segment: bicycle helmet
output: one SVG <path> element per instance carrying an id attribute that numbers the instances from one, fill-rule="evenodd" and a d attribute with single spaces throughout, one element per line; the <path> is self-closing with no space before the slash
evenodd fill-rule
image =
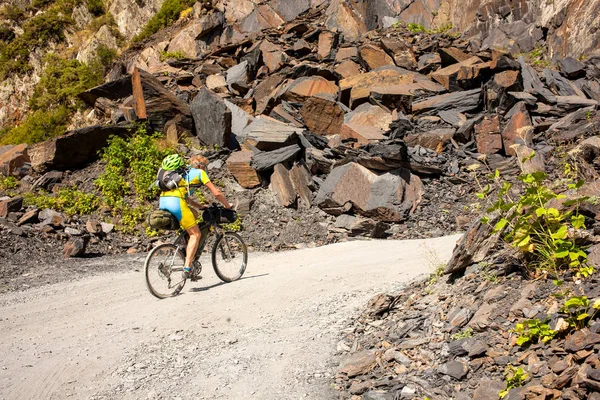
<path id="1" fill-rule="evenodd" d="M 171 171 L 176 170 L 180 168 L 184 165 L 184 161 L 182 157 L 180 155 L 176 154 L 172 154 L 164 158 L 162 162 L 162 169 L 167 171 Z"/>

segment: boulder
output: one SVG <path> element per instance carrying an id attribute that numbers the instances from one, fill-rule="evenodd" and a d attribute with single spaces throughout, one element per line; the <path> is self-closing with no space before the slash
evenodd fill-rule
<path id="1" fill-rule="evenodd" d="M 17 222 L 17 226 L 21 226 L 21 225 L 33 223 L 38 221 L 38 216 L 39 212 L 37 209 L 33 209 L 26 212 L 21 216 Z"/>
<path id="2" fill-rule="evenodd" d="M 16 212 L 20 211 L 23 205 L 23 197 L 14 197 L 3 200 L 0 200 L 0 218 L 7 218 L 8 214 L 12 212 Z"/>
<path id="3" fill-rule="evenodd" d="M 463 61 L 438 70 L 431 74 L 431 78 L 443 85 L 447 90 L 454 91 L 462 89 L 458 82 L 458 76 L 461 68 L 475 65 L 476 64 L 481 64 L 482 60 L 478 57 L 471 57 Z"/>
<path id="4" fill-rule="evenodd" d="M 60 136 L 32 146 L 28 150 L 31 160 L 32 167 L 38 171 L 44 171 L 48 169 L 65 170 L 80 167 L 91 163 L 98 159 L 98 152 L 105 147 L 110 136 L 116 136 L 125 137 L 131 134 L 131 128 L 124 126 L 114 126 L 110 125 L 104 126 L 98 125 L 94 125 L 68 132 L 64 135 Z"/>
<path id="5" fill-rule="evenodd" d="M 384 87 L 390 85 L 412 84 L 414 81 L 413 75 L 407 72 L 403 72 L 393 68 L 385 68 L 358 75 L 343 79 L 339 83 L 342 94 L 342 98 L 343 102 L 353 108 L 367 101 L 373 88 Z"/>
<path id="6" fill-rule="evenodd" d="M 226 71 L 226 82 L 229 89 L 232 93 L 237 93 L 241 95 L 245 95 L 249 89 L 249 82 L 250 78 L 249 73 L 249 64 L 247 60 L 235 65 Z"/>
<path id="7" fill-rule="evenodd" d="M 427 148 L 431 149 L 439 153 L 442 153 L 445 147 L 451 140 L 457 130 L 450 128 L 442 128 L 425 132 L 408 134 L 404 139 L 409 146 L 414 146 L 418 145 Z"/>
<path id="8" fill-rule="evenodd" d="M 204 15 L 197 19 L 193 19 L 187 26 L 176 34 L 170 42 L 167 49 L 168 52 L 173 53 L 180 52 L 191 58 L 199 58 L 202 54 L 202 49 L 198 40 L 212 31 L 222 26 L 224 22 L 224 15 L 220 12 L 214 12 L 214 11 Z"/>
<path id="9" fill-rule="evenodd" d="M 266 40 L 264 40 L 260 45 L 260 50 L 262 53 L 262 59 L 265 65 L 268 69 L 270 73 L 274 73 L 282 67 L 286 60 L 287 56 L 281 49 L 280 47 Z"/>
<path id="10" fill-rule="evenodd" d="M 312 184 L 312 176 L 303 162 L 295 163 L 289 172 L 289 177 L 294 188 L 298 196 L 298 204 L 299 208 L 309 209 L 312 204 L 312 194 L 310 187 Z"/>
<path id="11" fill-rule="evenodd" d="M 86 223 L 86 228 L 87 232 L 94 235 L 98 235 L 103 233 L 102 225 L 101 222 L 95 219 L 89 219 Z"/>
<path id="12" fill-rule="evenodd" d="M 351 60 L 346 60 L 335 67 L 335 71 L 343 78 L 349 78 L 361 74 L 361 69 L 360 65 Z"/>
<path id="13" fill-rule="evenodd" d="M 472 89 L 474 90 L 456 92 L 430 97 L 418 102 L 412 102 L 412 110 L 414 114 L 419 114 L 434 115 L 441 111 L 448 110 L 454 110 L 458 112 L 470 112 L 477 110 L 481 105 L 480 99 L 481 95 L 481 89 Z"/>
<path id="14" fill-rule="evenodd" d="M 337 101 L 328 97 L 312 96 L 305 101 L 300 111 L 306 127 L 312 132 L 323 135 L 331 135 L 338 134 L 344 122 L 344 111 Z"/>
<path id="15" fill-rule="evenodd" d="M 256 6 L 252 12 L 239 22 L 238 26 L 241 32 L 251 33 L 260 31 L 264 29 L 275 28 L 281 25 L 286 21 L 270 6 L 266 4 L 261 4 L 263 5 Z"/>
<path id="16" fill-rule="evenodd" d="M 280 97 L 284 100 L 289 101 L 302 103 L 312 96 L 319 95 L 329 95 L 337 98 L 339 93 L 339 89 L 335 82 L 326 79 L 320 76 L 311 76 L 307 77 L 302 77 L 295 80 L 290 85 L 286 87 Z"/>
<path id="17" fill-rule="evenodd" d="M 324 31 L 319 34 L 317 52 L 317 56 L 319 60 L 326 60 L 331 58 L 334 49 L 337 47 L 339 36 L 338 34 L 330 31 Z"/>
<path id="18" fill-rule="evenodd" d="M 333 169 L 320 188 L 315 201 L 318 206 L 327 212 L 335 213 L 336 209 L 344 208 L 348 205 L 359 214 L 384 221 L 393 222 L 403 221 L 414 211 L 421 200 L 423 189 L 423 185 L 420 179 L 405 169 L 399 169 L 379 176 L 357 163 L 350 163 Z"/>
<path id="19" fill-rule="evenodd" d="M 257 151 L 252 156 L 251 166 L 257 171 L 263 171 L 271 169 L 277 164 L 284 163 L 294 159 L 301 150 L 300 146 L 295 144 L 293 145 L 270 151 Z"/>
<path id="20" fill-rule="evenodd" d="M 359 56 L 361 61 L 366 68 L 370 71 L 383 66 L 390 65 L 395 65 L 393 59 L 383 50 L 379 47 L 375 45 L 371 44 L 366 44 L 361 46 L 359 50 Z"/>
<path id="21" fill-rule="evenodd" d="M 250 140 L 257 149 L 265 151 L 279 149 L 295 142 L 298 134 L 302 132 L 302 128 L 299 128 L 292 125 L 283 123 L 267 116 L 259 116 L 252 121 L 243 131 L 238 137 L 239 142 Z"/>
<path id="22" fill-rule="evenodd" d="M 86 250 L 87 240 L 82 237 L 72 237 L 65 245 L 63 249 L 63 253 L 65 257 L 79 257 L 83 256 Z"/>
<path id="23" fill-rule="evenodd" d="M 572 57 L 567 57 L 560 60 L 558 64 L 561 72 L 564 76 L 570 79 L 576 79 L 585 76 L 585 65 L 581 62 L 577 60 Z"/>
<path id="24" fill-rule="evenodd" d="M 331 0 L 328 8 L 326 12 L 327 18 L 325 25 L 329 30 L 341 32 L 346 40 L 356 40 L 363 36 L 368 30 L 367 26 L 364 21 L 364 17 L 360 14 L 344 0 Z"/>
<path id="25" fill-rule="evenodd" d="M 241 186 L 247 189 L 253 188 L 260 185 L 261 181 L 256 171 L 251 167 L 252 153 L 251 151 L 240 151 L 234 152 L 228 157 L 226 163 L 227 168 Z"/>
<path id="26" fill-rule="evenodd" d="M 204 87 L 199 90 L 199 92 L 191 103 L 190 108 L 195 124 L 195 131 L 197 136 L 203 144 L 210 146 L 216 145 L 220 147 L 228 147 L 233 145 L 231 136 L 232 132 L 232 114 L 222 98 Z"/>
<path id="27" fill-rule="evenodd" d="M 339 132 L 341 139 L 356 139 L 358 145 L 364 145 L 376 141 L 385 139 L 384 133 L 388 131 L 393 117 L 389 112 L 380 107 L 366 103 L 361 105 L 351 112 L 344 116 L 344 122 Z"/>
<path id="28" fill-rule="evenodd" d="M 503 145 L 500 131 L 499 116 L 490 117 L 486 116 L 481 123 L 475 125 L 474 129 L 475 131 L 475 137 L 477 144 L 477 149 L 480 154 L 493 154 L 497 153 L 501 150 Z"/>
<path id="29" fill-rule="evenodd" d="M 463 62 L 471 58 L 472 57 L 461 50 L 455 47 L 449 47 L 447 48 L 442 48 L 438 50 L 438 54 L 440 55 L 441 63 L 444 68 L 450 65 Z"/>
<path id="30" fill-rule="evenodd" d="M 520 111 L 515 113 L 514 113 L 502 132 L 502 140 L 506 154 L 513 156 L 517 154 L 515 149 L 511 147 L 515 144 L 521 144 L 527 146 L 532 146 L 533 126 L 528 111 Z"/>
<path id="31" fill-rule="evenodd" d="M 407 69 L 412 70 L 417 69 L 417 61 L 410 45 L 409 45 L 401 38 L 382 38 L 381 43 L 382 47 L 391 55 L 396 66 Z"/>
<path id="32" fill-rule="evenodd" d="M 274 193 L 278 203 L 283 207 L 288 207 L 294 205 L 296 201 L 297 195 L 289 175 L 289 171 L 281 164 L 276 164 L 274 167 L 274 171 L 271 177 L 271 182 L 269 186 L 270 190 Z"/>
<path id="33" fill-rule="evenodd" d="M 4 151 L 0 153 L 0 174 L 6 176 L 15 175 L 19 175 L 23 168 L 31 161 L 28 152 L 28 144 L 19 144 L 19 145 L 7 147 Z"/>

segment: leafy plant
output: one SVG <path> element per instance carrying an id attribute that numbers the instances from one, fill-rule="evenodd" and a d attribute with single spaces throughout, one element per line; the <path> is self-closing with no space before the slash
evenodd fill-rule
<path id="1" fill-rule="evenodd" d="M 131 193 L 135 194 L 137 201 L 141 202 L 153 198 L 156 194 L 156 189 L 149 188 L 155 179 L 155 175 L 163 158 L 173 151 L 167 148 L 160 148 L 158 144 L 159 135 L 149 135 L 144 125 L 140 125 L 132 137 L 126 139 L 115 135 L 109 139 L 108 146 L 102 151 L 101 158 L 106 163 L 105 171 L 95 182 L 103 195 L 108 205 L 114 208 L 123 208 L 125 196 Z"/>
<path id="2" fill-rule="evenodd" d="M 459 332 L 458 332 L 451 336 L 452 341 L 453 340 L 457 340 L 461 339 L 468 338 L 472 337 L 473 332 L 472 328 L 468 327 Z"/>
<path id="3" fill-rule="evenodd" d="M 589 320 L 593 319 L 600 308 L 600 300 L 595 301 L 592 307 L 594 310 L 593 314 L 589 315 L 588 311 L 590 307 L 590 300 L 585 296 L 574 296 L 565 301 L 561 311 L 568 315 L 567 321 L 570 327 L 576 330 L 579 330 L 584 328 Z"/>
<path id="4" fill-rule="evenodd" d="M 150 206 L 146 206 L 128 207 L 124 206 L 114 210 L 114 214 L 118 219 L 116 229 L 124 233 L 131 234 L 136 233 L 136 229 L 138 225 L 145 220 L 146 216 L 150 209 Z"/>
<path id="5" fill-rule="evenodd" d="M 25 120 L 18 126 L 11 129 L 0 138 L 0 144 L 14 144 L 27 143 L 31 144 L 40 142 L 63 134 L 70 119 L 71 113 L 66 106 L 60 106 L 46 110 L 40 109 L 29 114 Z"/>
<path id="6" fill-rule="evenodd" d="M 97 196 L 92 193 L 86 193 L 73 187 L 62 188 L 54 195 L 47 194 L 42 192 L 38 193 L 27 193 L 24 197 L 24 201 L 26 205 L 33 205 L 41 209 L 49 208 L 58 211 L 62 211 L 69 215 L 86 215 L 90 214 L 98 208 L 100 202 Z"/>
<path id="7" fill-rule="evenodd" d="M 530 377 L 521 367 L 518 368 L 508 364 L 504 372 L 504 376 L 506 383 L 506 388 L 499 392 L 499 397 L 504 399 L 511 389 L 521 387 L 525 381 Z"/>
<path id="8" fill-rule="evenodd" d="M 4 19 L 18 23 L 22 21 L 25 17 L 24 10 L 15 5 L 7 4 L 0 8 L 0 19 Z"/>
<path id="9" fill-rule="evenodd" d="M 0 175 L 0 191 L 2 191 L 14 189 L 18 186 L 18 182 L 16 178 L 13 176 L 5 176 L 1 174 Z"/>
<path id="10" fill-rule="evenodd" d="M 538 319 L 529 319 L 517 324 L 512 331 L 519 334 L 517 341 L 518 346 L 523 346 L 528 343 L 539 343 L 539 341 L 546 343 L 554 338 L 557 332 L 551 329 L 547 323 L 548 319 L 542 321 Z"/>
<path id="11" fill-rule="evenodd" d="M 426 33 L 427 31 L 427 29 L 421 24 L 414 23 L 410 23 L 407 26 L 407 30 L 408 28 L 409 32 L 414 34 L 419 33 Z"/>
<path id="12" fill-rule="evenodd" d="M 182 51 L 170 52 L 162 51 L 160 57 L 160 61 L 164 61 L 168 59 L 181 59 L 188 58 L 188 56 L 183 52 Z"/>
<path id="13" fill-rule="evenodd" d="M 572 268 L 578 276 L 588 277 L 594 270 L 587 262 L 587 255 L 576 242 L 573 234 L 569 235 L 569 230 L 575 231 L 585 229 L 584 216 L 579 214 L 577 205 L 587 200 L 586 196 L 563 202 L 563 206 L 572 209 L 561 210 L 547 205 L 551 200 L 560 201 L 567 197 L 555 192 L 545 173 L 537 172 L 520 176 L 519 180 L 523 183 L 524 189 L 518 197 L 513 200 L 511 193 L 513 186 L 510 182 L 501 180 L 499 172 L 497 171 L 492 177 L 498 192 L 496 201 L 487 209 L 488 213 L 498 212 L 501 216 L 494 228 L 494 232 L 502 231 L 506 228 L 510 228 L 508 233 L 504 237 L 507 242 L 525 254 L 528 267 L 532 267 L 540 272 L 556 276 L 560 269 Z M 493 189 L 488 184 L 477 196 L 481 199 L 488 199 Z M 576 190 L 584 184 L 582 180 L 576 182 L 566 181 L 567 189 Z M 489 224 L 490 218 L 486 216 L 481 221 Z"/>
<path id="14" fill-rule="evenodd" d="M 428 281 L 427 286 L 430 286 L 434 284 L 438 281 L 441 276 L 443 276 L 445 269 L 445 264 L 439 264 L 431 275 Z"/>

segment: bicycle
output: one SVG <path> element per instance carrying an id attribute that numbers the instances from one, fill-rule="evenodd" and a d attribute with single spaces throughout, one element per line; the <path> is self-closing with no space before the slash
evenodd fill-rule
<path id="1" fill-rule="evenodd" d="M 221 224 L 233 222 L 238 218 L 236 213 L 214 203 L 202 212 L 203 222 L 199 225 L 202 233 L 202 238 L 192 264 L 192 269 L 189 279 L 194 282 L 199 280 L 202 267 L 199 259 L 207 243 L 210 236 L 217 235 L 211 253 L 213 268 L 217 276 L 224 282 L 229 283 L 240 279 L 244 274 L 247 264 L 247 247 L 240 235 L 234 232 L 222 230 Z M 151 294 L 160 299 L 176 296 L 181 292 L 187 280 L 184 276 L 183 271 L 189 234 L 179 227 L 179 234 L 175 242 L 161 244 L 152 249 L 145 260 L 145 274 L 147 287 Z M 159 288 L 161 284 L 167 287 L 163 290 Z M 227 273 L 229 267 L 234 274 Z M 154 277 L 158 279 L 154 283 Z"/>

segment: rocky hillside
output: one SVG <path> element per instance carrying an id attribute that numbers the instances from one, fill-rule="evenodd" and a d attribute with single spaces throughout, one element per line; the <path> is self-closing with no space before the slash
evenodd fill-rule
<path id="1" fill-rule="evenodd" d="M 582 157 L 567 153 L 567 144 L 596 134 L 600 121 L 596 111 L 600 94 L 600 58 L 590 55 L 582 61 L 569 57 L 552 62 L 538 50 L 513 57 L 507 49 L 488 49 L 482 42 L 464 37 L 447 25 L 435 28 L 397 21 L 386 28 L 369 31 L 346 4 L 324 3 L 317 5 L 282 1 L 255 6 L 248 2 L 245 15 L 233 14 L 221 5 L 197 2 L 173 25 L 150 36 L 146 26 L 138 33 L 137 44 L 117 58 L 106 71 L 105 83 L 82 92 L 90 72 L 83 64 L 61 64 L 42 80 L 36 107 L 54 108 L 53 98 L 79 105 L 78 114 L 95 123 L 34 145 L 5 146 L 1 151 L 4 194 L 10 196 L 1 204 L 7 257 L 24 265 L 35 265 L 35 258 L 18 250 L 40 231 L 68 255 L 92 252 L 138 251 L 147 249 L 155 234 L 141 224 L 153 198 L 147 188 L 163 152 L 176 150 L 186 154 L 202 152 L 211 158 L 211 174 L 241 205 L 243 225 L 251 245 L 266 250 L 345 240 L 348 236 L 395 237 L 399 238 L 437 236 L 467 227 L 480 213 L 473 194 L 488 172 L 497 170 L 514 178 L 519 172 L 546 171 L 553 177 L 566 160 L 579 166 L 587 179 L 595 179 L 595 140 L 587 140 Z M 80 79 L 69 95 L 56 91 L 56 85 L 68 82 L 70 70 Z M 369 8 L 365 12 L 386 22 L 387 10 Z M 58 252 L 49 244 L 39 256 Z M 115 227 L 98 229 L 100 221 Z M 115 231 L 126 236 L 114 242 Z M 25 123 L 16 131 L 27 133 Z M 130 233 L 142 235 L 128 240 Z"/>
<path id="2" fill-rule="evenodd" d="M 216 10 L 213 20 L 182 35 L 169 48 L 146 52 L 145 58 L 152 54 L 159 59 L 161 51 L 180 52 L 191 58 L 208 53 L 210 47 L 237 42 L 263 29 L 275 28 L 317 8 L 326 8 L 327 17 L 323 22 L 325 28 L 342 34 L 346 40 L 358 40 L 371 30 L 389 27 L 401 21 L 413 25 L 415 29 L 449 29 L 462 33 L 466 42 L 470 42 L 474 50 L 497 48 L 515 54 L 546 48 L 548 60 L 568 56 L 584 58 L 599 47 L 600 5 L 599 0 L 579 1 L 548 1 L 534 0 L 512 1 L 404 0 L 348 1 L 310 0 L 294 1 L 218 0 L 198 2 L 193 10 L 187 8 L 195 3 L 190 0 L 153 0 L 133 2 L 128 0 L 10 0 L 3 3 L 0 13 L 0 60 L 4 64 L 0 88 L 0 134 L 24 121 L 31 111 L 39 109 L 30 101 L 35 98 L 34 92 L 49 62 L 45 57 L 50 52 L 55 52 L 68 59 L 74 58 L 85 64 L 91 64 L 97 56 L 108 49 L 121 52 L 182 16 L 198 19 L 203 6 Z M 91 115 L 75 114 L 67 117 L 52 115 L 60 127 L 82 127 L 95 121 Z M 184 43 L 190 33 L 197 44 Z"/>

